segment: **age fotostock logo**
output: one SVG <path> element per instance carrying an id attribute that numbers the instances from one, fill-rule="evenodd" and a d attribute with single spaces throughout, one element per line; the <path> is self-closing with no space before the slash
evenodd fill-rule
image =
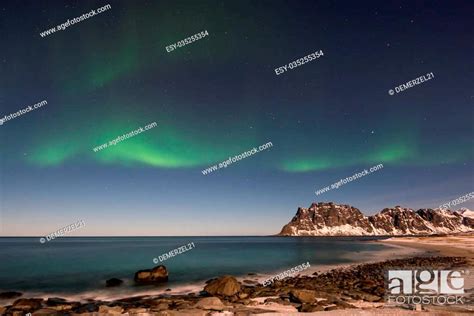
<path id="1" fill-rule="evenodd" d="M 434 304 L 441 305 L 464 304 L 464 276 L 469 272 L 462 270 L 389 270 L 387 277 L 387 298 L 389 303 L 404 304 Z"/>

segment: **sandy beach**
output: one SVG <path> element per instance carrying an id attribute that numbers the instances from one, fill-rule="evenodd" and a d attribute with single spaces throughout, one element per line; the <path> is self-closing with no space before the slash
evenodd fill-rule
<path id="1" fill-rule="evenodd" d="M 380 241 L 385 244 L 397 245 L 430 252 L 430 251 L 441 255 L 452 256 L 463 256 L 469 259 L 474 266 L 474 233 L 466 233 L 450 236 L 437 236 L 415 237 L 393 237 Z"/>

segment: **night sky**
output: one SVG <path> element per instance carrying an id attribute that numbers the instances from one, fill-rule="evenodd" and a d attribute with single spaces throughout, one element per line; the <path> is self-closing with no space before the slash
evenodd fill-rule
<path id="1" fill-rule="evenodd" d="M 70 235 L 260 235 L 277 233 L 293 216 L 298 206 L 308 207 L 315 200 L 354 205 L 368 215 L 396 205 L 414 208 L 435 207 L 474 190 L 473 110 L 474 54 L 474 5 L 472 1 L 107 1 L 11 1 L 0 4 L 0 117 L 47 99 L 47 105 L 0 125 L 0 236 L 42 236 L 82 219 L 87 226 Z M 270 141 L 274 147 L 205 176 L 201 170 Z M 384 169 L 316 197 L 315 191 L 382 162 Z M 39 33 L 107 4 L 113 8 L 44 38 Z M 159 126 L 97 153 L 92 148 L 155 121 Z M 325 56 L 277 76 L 274 69 L 321 49 Z M 433 71 L 435 78 L 391 96 L 388 90 Z M 209 36 L 168 53 L 165 47 L 207 29 Z M 473 200 L 457 206 L 473 208 Z"/>

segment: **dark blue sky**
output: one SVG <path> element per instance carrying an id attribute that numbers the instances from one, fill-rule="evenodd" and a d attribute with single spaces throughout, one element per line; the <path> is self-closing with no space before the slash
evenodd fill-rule
<path id="1" fill-rule="evenodd" d="M 277 233 L 294 214 L 298 206 L 308 206 L 315 200 L 354 205 L 368 215 L 395 204 L 413 208 L 436 207 L 473 190 L 473 33 L 473 4 L 468 1 L 379 2 L 315 1 L 113 1 L 109 10 L 42 38 L 40 33 L 105 5 L 108 1 L 25 1 L 0 5 L 1 70 L 0 75 L 0 118 L 46 99 L 49 104 L 0 125 L 1 235 L 44 235 L 83 218 L 87 225 L 77 235 L 237 235 Z M 201 170 L 270 141 L 274 147 L 205 176 Z M 316 197 L 314 192 L 381 162 L 384 169 Z M 99 152 L 91 149 L 154 121 L 159 126 Z M 276 76 L 274 69 L 322 49 L 323 57 Z M 432 71 L 435 78 L 391 96 L 388 90 Z M 165 47 L 206 29 L 210 35 L 169 53 Z M 474 200 L 458 206 L 473 208 Z"/>

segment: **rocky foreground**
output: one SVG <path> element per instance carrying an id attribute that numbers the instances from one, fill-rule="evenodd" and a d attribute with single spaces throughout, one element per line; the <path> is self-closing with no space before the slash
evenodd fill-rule
<path id="1" fill-rule="evenodd" d="M 346 268 L 334 269 L 324 273 L 315 273 L 309 276 L 299 276 L 274 282 L 271 286 L 265 287 L 251 280 L 245 280 L 241 283 L 231 276 L 224 276 L 207 281 L 203 291 L 186 295 L 166 295 L 134 297 L 112 301 L 101 301 L 91 300 L 84 302 L 73 302 L 58 298 L 50 298 L 46 300 L 39 298 L 19 298 L 10 305 L 0 308 L 0 315 L 24 315 L 31 312 L 33 316 L 46 315 L 141 315 L 216 315 L 216 311 L 227 312 L 220 315 L 248 315 L 274 311 L 282 311 L 282 306 L 289 311 L 306 312 L 361 308 L 361 306 L 372 307 L 383 306 L 385 292 L 384 277 L 386 269 L 395 268 L 424 268 L 450 269 L 469 266 L 465 257 L 416 257 L 412 258 L 392 260 L 376 263 L 363 264 Z M 6 295 L 20 295 L 13 292 L 0 294 L 4 299 Z"/>

